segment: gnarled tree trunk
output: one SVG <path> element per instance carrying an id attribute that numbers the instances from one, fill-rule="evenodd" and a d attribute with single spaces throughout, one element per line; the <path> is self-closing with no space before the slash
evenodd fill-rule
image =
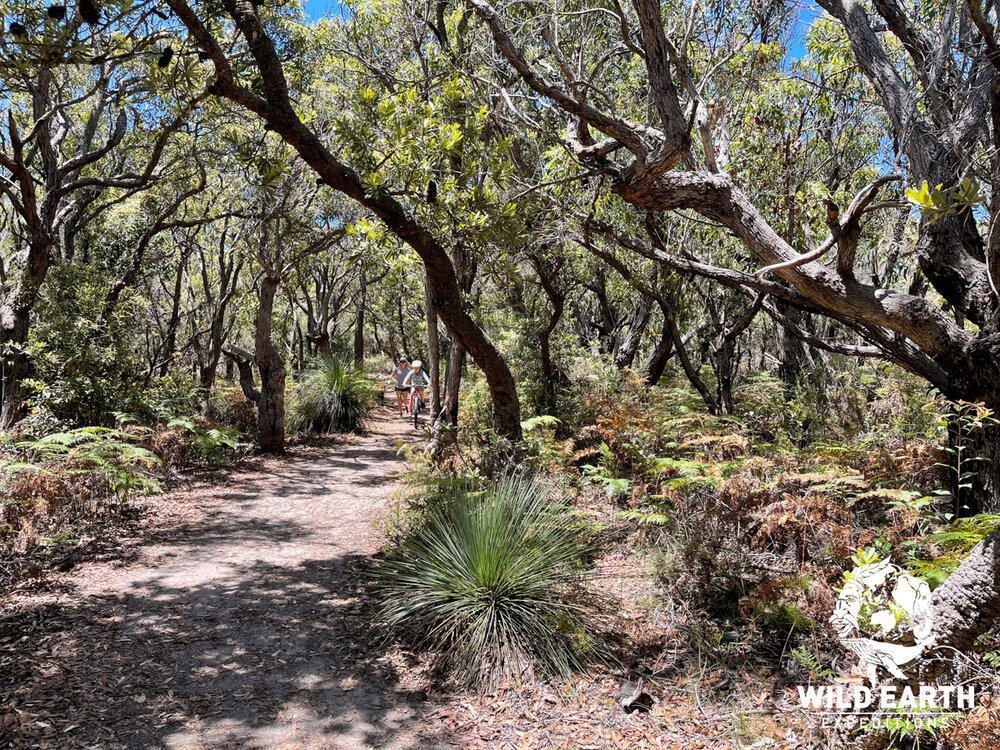
<path id="1" fill-rule="evenodd" d="M 658 384 L 665 370 L 667 364 L 674 352 L 673 332 L 669 322 L 671 312 L 665 305 L 660 304 L 664 319 L 660 336 L 649 356 L 643 370 L 647 385 L 654 386 Z"/>
<path id="2" fill-rule="evenodd" d="M 651 316 L 654 300 L 646 295 L 642 295 L 630 319 L 624 334 L 617 347 L 614 359 L 616 367 L 621 370 L 632 366 Z"/>
<path id="3" fill-rule="evenodd" d="M 2 405 L 0 409 L 0 429 L 9 428 L 23 416 L 25 395 L 23 382 L 28 376 L 30 369 L 27 348 L 32 311 L 51 262 L 52 242 L 37 239 L 30 243 L 25 266 L 7 304 L 0 307 L 0 363 L 2 370 L 0 381 L 2 388 Z"/>

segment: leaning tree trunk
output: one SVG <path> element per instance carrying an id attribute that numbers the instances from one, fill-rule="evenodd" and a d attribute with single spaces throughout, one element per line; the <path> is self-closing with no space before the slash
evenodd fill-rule
<path id="1" fill-rule="evenodd" d="M 948 667 L 951 648 L 963 652 L 972 648 L 977 638 L 988 630 L 1000 615 L 1000 525 L 975 548 L 955 572 L 933 592 L 928 616 L 925 622 L 919 623 L 915 631 L 919 642 L 933 649 L 941 649 L 942 661 L 927 661 L 925 669 L 928 676 L 939 674 Z"/>
<path id="2" fill-rule="evenodd" d="M 257 320 L 255 342 L 255 359 L 261 378 L 260 397 L 257 403 L 259 442 L 261 450 L 266 453 L 284 453 L 284 408 L 286 371 L 283 359 L 271 339 L 274 300 L 280 278 L 266 276 L 261 280 L 260 305 Z"/>
<path id="3" fill-rule="evenodd" d="M 650 354 L 644 367 L 644 376 L 647 385 L 654 386 L 658 384 L 673 353 L 673 335 L 665 319 L 659 339 Z"/>

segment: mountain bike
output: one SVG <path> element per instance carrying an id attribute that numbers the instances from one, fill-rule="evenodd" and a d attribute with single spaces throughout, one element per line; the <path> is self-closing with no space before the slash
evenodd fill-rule
<path id="1" fill-rule="evenodd" d="M 413 425 L 416 430 L 419 426 L 419 420 L 423 405 L 423 387 L 414 387 L 413 405 L 412 407 Z"/>

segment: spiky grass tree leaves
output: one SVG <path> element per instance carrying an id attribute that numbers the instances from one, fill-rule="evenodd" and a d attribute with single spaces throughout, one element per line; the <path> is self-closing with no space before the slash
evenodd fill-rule
<path id="1" fill-rule="evenodd" d="M 554 502 L 546 485 L 535 479 L 509 476 L 481 485 L 460 485 L 432 504 L 422 518 L 402 534 L 377 569 L 382 619 L 394 631 L 421 647 L 437 653 L 459 683 L 486 687 L 536 669 L 548 673 L 567 674 L 596 652 L 586 628 L 594 612 L 593 599 L 584 593 L 584 562 L 589 548 L 589 529 L 573 511 Z"/>
<path id="2" fill-rule="evenodd" d="M 371 418 L 375 399 L 371 383 L 362 370 L 346 365 L 335 357 L 326 357 L 315 360 L 292 395 L 288 413 L 288 426 L 291 431 L 318 434 L 336 432 L 363 432 Z"/>

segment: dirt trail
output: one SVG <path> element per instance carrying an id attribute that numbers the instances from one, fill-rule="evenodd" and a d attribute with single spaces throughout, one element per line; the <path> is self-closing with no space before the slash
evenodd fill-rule
<path id="1" fill-rule="evenodd" d="M 67 576 L 60 593 L 25 597 L 4 617 L 0 636 L 0 748 L 232 748 L 236 749 L 421 748 L 453 746 L 448 737 L 434 735 L 423 718 L 430 709 L 419 692 L 405 689 L 399 673 L 372 642 L 363 593 L 364 570 L 380 538 L 375 524 L 399 485 L 396 439 L 413 439 L 415 433 L 385 409 L 368 436 L 350 437 L 333 446 L 295 449 L 287 458 L 259 460 L 252 468 L 220 473 L 211 484 L 200 483 L 165 496 L 163 503 L 176 509 L 134 548 L 131 560 L 83 564 Z"/>

